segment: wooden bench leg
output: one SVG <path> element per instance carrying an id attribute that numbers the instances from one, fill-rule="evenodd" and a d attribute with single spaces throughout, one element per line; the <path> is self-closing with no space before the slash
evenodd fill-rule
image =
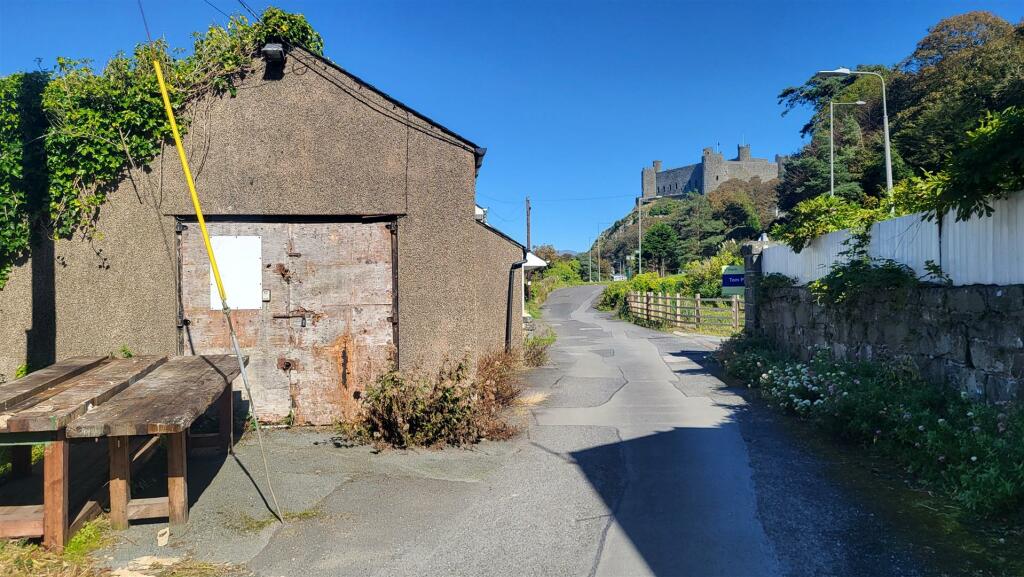
<path id="1" fill-rule="evenodd" d="M 64 431 L 58 431 L 55 439 L 46 445 L 44 457 L 44 545 L 52 550 L 61 551 L 66 544 L 69 536 L 69 512 L 68 495 L 69 481 L 68 477 L 69 465 L 69 447 Z"/>
<path id="2" fill-rule="evenodd" d="M 131 473 L 130 436 L 112 436 L 108 438 L 109 456 L 109 481 L 110 515 L 111 526 L 115 529 L 126 529 L 128 525 L 128 504 L 131 499 Z"/>
<path id="3" fill-rule="evenodd" d="M 231 385 L 228 384 L 221 396 L 218 406 L 218 419 L 220 439 L 219 439 L 222 449 L 229 453 L 233 451 L 233 394 Z"/>
<path id="4" fill-rule="evenodd" d="M 15 445 L 10 447 L 12 464 L 11 475 L 12 478 L 21 478 L 31 476 L 32 470 L 32 463 L 31 459 L 32 451 L 32 445 Z"/>
<path id="5" fill-rule="evenodd" d="M 168 459 L 168 504 L 169 520 L 171 524 L 185 524 L 188 519 L 187 461 L 186 431 L 166 435 Z"/>

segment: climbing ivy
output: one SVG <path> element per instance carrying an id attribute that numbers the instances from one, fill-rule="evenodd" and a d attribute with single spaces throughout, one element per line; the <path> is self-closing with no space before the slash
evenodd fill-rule
<path id="1" fill-rule="evenodd" d="M 196 33 L 192 54 L 177 58 L 163 40 L 139 44 L 131 54 L 118 54 L 97 74 L 88 61 L 59 58 L 53 72 L 13 75 L 0 78 L 0 290 L 4 286 L 12 266 L 27 255 L 32 227 L 36 225 L 55 238 L 93 235 L 98 211 L 129 166 L 146 166 L 171 137 L 152 63 L 160 61 L 181 129 L 189 127 L 189 104 L 207 95 L 235 95 L 236 82 L 250 72 L 253 60 L 265 42 L 277 41 L 322 55 L 323 40 L 301 14 L 292 14 L 270 7 L 252 24 L 243 16 L 232 16 L 225 27 L 214 25 L 204 33 Z M 44 202 L 32 203 L 32 182 L 41 183 Z M 33 143 L 42 143 L 37 153 L 31 153 Z"/>

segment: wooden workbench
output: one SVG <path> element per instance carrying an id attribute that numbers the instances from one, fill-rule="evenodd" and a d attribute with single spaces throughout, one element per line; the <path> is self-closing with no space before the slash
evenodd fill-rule
<path id="1" fill-rule="evenodd" d="M 220 432 L 198 439 L 226 450 L 231 445 L 231 382 L 239 372 L 238 361 L 231 355 L 165 358 L 161 356 L 138 356 L 126 359 L 80 357 L 64 360 L 0 387 L 0 445 L 12 445 L 12 474 L 23 475 L 31 473 L 31 444 L 45 443 L 43 474 L 43 505 L 0 507 L 0 538 L 42 537 L 46 547 L 61 549 L 78 526 L 100 511 L 95 501 L 71 518 L 69 510 L 69 440 L 108 437 L 111 519 L 115 527 L 125 527 L 130 519 L 168 517 L 173 524 L 187 521 L 186 449 L 189 426 L 219 399 Z M 168 452 L 168 498 L 130 499 L 130 476 L 133 461 L 140 460 L 132 454 L 132 437 L 165 435 Z M 155 445 L 151 438 L 142 447 L 151 450 Z"/>

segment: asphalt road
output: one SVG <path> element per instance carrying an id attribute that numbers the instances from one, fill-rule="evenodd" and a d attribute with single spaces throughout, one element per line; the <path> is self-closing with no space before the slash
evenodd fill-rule
<path id="1" fill-rule="evenodd" d="M 520 415 L 527 430 L 511 442 L 484 442 L 470 449 L 373 453 L 369 448 L 339 446 L 328 431 L 281 431 L 270 434 L 267 444 L 278 496 L 285 510 L 301 517 L 283 525 L 268 522 L 269 514 L 247 471 L 260 483 L 259 454 L 250 440 L 236 447 L 237 459 L 190 462 L 190 481 L 195 501 L 187 527 L 176 530 L 168 547 L 155 546 L 156 524 L 132 526 L 118 545 L 102 553 L 114 568 L 142 555 L 181 556 L 243 565 L 258 575 L 270 577 L 405 576 L 720 576 L 831 575 L 856 577 L 936 574 L 921 569 L 911 546 L 893 537 L 889 525 L 833 481 L 821 460 L 798 448 L 762 409 L 753 408 L 704 367 L 718 340 L 711 337 L 682 337 L 637 327 L 590 308 L 601 288 L 589 286 L 556 291 L 545 306 L 544 319 L 558 334 L 549 366 L 529 372 L 530 388 L 550 394 L 547 402 Z"/>

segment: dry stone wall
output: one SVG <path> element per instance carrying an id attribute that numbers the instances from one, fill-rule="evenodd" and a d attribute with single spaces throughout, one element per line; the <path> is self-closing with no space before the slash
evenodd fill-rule
<path id="1" fill-rule="evenodd" d="M 902 296 L 887 294 L 866 295 L 848 307 L 820 306 L 806 288 L 798 287 L 777 289 L 757 297 L 757 323 L 753 330 L 771 340 L 784 350 L 806 360 L 820 349 L 829 349 L 839 360 L 882 360 L 900 356 L 913 360 L 925 378 L 952 386 L 976 398 L 994 402 L 1019 400 L 1024 373 L 1024 285 L 1003 286 L 919 287 Z"/>

